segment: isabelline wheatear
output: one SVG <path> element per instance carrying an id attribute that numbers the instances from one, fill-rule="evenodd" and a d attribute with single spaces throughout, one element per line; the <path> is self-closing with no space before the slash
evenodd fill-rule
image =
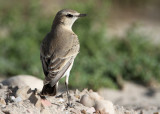
<path id="1" fill-rule="evenodd" d="M 59 80 L 63 77 L 66 76 L 66 80 L 65 83 L 67 91 L 67 95 L 69 98 L 68 87 L 68 82 L 71 68 L 72 68 L 74 60 L 79 52 L 80 48 L 80 46 L 79 41 L 77 36 L 72 30 L 72 26 L 75 21 L 80 17 L 83 17 L 87 15 L 85 14 L 81 14 L 76 11 L 68 9 L 64 9 L 64 10 L 59 11 L 56 15 L 52 25 L 51 30 L 46 36 L 42 42 L 41 46 L 40 55 L 41 60 L 43 69 L 45 76 L 44 84 L 43 88 L 41 92 L 42 95 L 47 95 L 52 96 L 56 95 L 58 84 Z M 68 97 L 68 102 L 70 106 L 70 101 Z"/>

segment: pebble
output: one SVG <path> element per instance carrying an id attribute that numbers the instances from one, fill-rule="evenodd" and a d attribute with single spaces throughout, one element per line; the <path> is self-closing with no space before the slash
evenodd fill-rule
<path id="1" fill-rule="evenodd" d="M 6 103 L 4 99 L 2 98 L 0 98 L 0 104 L 5 105 L 6 105 Z"/>
<path id="2" fill-rule="evenodd" d="M 28 99 L 31 94 L 32 93 L 28 93 L 28 92 L 30 89 L 30 87 L 28 86 L 24 86 L 20 88 L 19 88 L 16 93 L 16 96 L 19 97 L 20 97 L 24 100 Z"/>
<path id="3" fill-rule="evenodd" d="M 65 102 L 64 101 L 64 99 L 60 98 L 59 101 L 61 103 Z"/>
<path id="4" fill-rule="evenodd" d="M 90 91 L 89 93 L 84 94 L 81 98 L 80 103 L 81 103 L 85 106 L 90 107 L 94 107 L 96 111 L 97 113 L 97 111 L 103 113 L 115 114 L 114 113 L 114 107 L 112 102 L 105 100 L 99 95 L 98 94 L 98 93 Z"/>
<path id="5" fill-rule="evenodd" d="M 18 102 L 22 101 L 22 98 L 20 97 L 18 97 L 13 100 L 14 102 Z"/>
<path id="6" fill-rule="evenodd" d="M 98 102 L 97 100 L 94 107 L 96 111 L 104 112 L 105 113 L 114 114 L 114 107 L 112 102 L 105 100 L 99 100 Z"/>
<path id="7" fill-rule="evenodd" d="M 82 104 L 85 106 L 89 107 L 93 107 L 95 105 L 95 101 L 87 94 L 86 94 L 82 96 L 80 102 Z"/>
<path id="8" fill-rule="evenodd" d="M 10 98 L 13 102 L 15 99 L 15 97 L 14 96 L 10 96 Z"/>
<path id="9" fill-rule="evenodd" d="M 90 113 L 88 114 L 92 114 L 97 111 L 94 109 L 96 108 L 92 107 L 86 110 L 87 114 Z"/>

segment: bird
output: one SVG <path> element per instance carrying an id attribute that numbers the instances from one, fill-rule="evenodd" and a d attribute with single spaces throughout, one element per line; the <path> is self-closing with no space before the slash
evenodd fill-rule
<path id="1" fill-rule="evenodd" d="M 44 81 L 43 82 L 44 84 L 41 93 L 41 95 L 48 96 L 55 96 L 57 92 L 59 80 L 64 77 L 66 77 L 65 82 L 66 89 L 67 93 L 68 101 L 68 105 L 72 105 L 70 103 L 68 87 L 68 84 L 70 73 L 71 70 L 75 59 L 77 55 L 80 51 L 80 44 L 78 38 L 78 36 L 73 32 L 72 27 L 72 26 L 77 19 L 81 17 L 85 17 L 86 15 L 87 14 L 82 14 L 77 12 L 77 11 L 69 9 L 65 9 L 58 11 L 53 21 L 50 32 L 47 33 L 47 34 L 42 41 L 40 48 L 40 58 L 42 65 L 43 70 L 45 77 Z"/>

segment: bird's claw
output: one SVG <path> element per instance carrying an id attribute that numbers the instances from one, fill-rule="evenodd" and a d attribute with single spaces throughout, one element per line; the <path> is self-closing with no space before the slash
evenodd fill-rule
<path id="1" fill-rule="evenodd" d="M 67 107 L 65 108 L 73 108 L 75 106 L 71 103 L 67 103 Z"/>

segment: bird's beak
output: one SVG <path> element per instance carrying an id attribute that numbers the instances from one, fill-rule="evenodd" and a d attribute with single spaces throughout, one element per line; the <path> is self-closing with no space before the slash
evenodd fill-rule
<path id="1" fill-rule="evenodd" d="M 83 17 L 87 16 L 87 14 L 80 14 L 76 17 Z"/>

